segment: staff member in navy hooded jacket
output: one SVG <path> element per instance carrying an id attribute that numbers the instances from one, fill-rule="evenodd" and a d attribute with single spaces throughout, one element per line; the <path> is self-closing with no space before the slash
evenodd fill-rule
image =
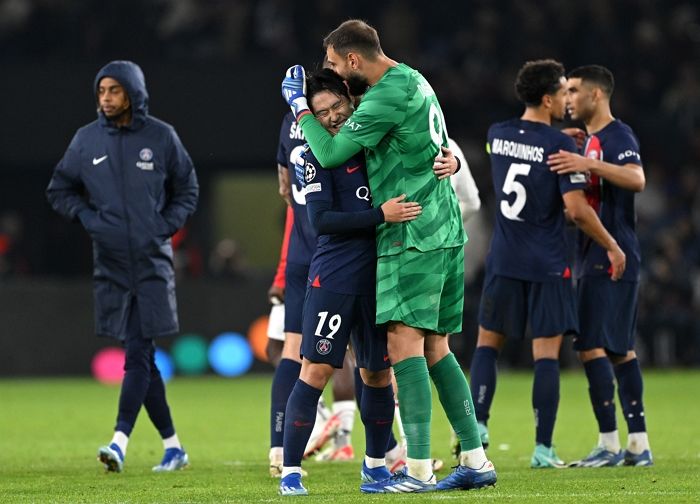
<path id="1" fill-rule="evenodd" d="M 97 335 L 121 339 L 126 349 L 125 374 L 121 390 L 116 427 L 111 443 L 99 449 L 98 457 L 108 471 L 122 472 L 128 440 L 142 404 L 163 439 L 166 454 L 153 471 L 171 471 L 186 466 L 188 458 L 177 437 L 166 399 L 164 384 L 155 362 L 155 338 L 175 335 L 179 331 L 176 302 L 171 237 L 194 211 L 198 200 L 198 183 L 192 162 L 173 127 L 148 114 L 148 95 L 142 70 L 134 62 L 113 60 L 99 71 L 94 83 L 98 106 L 98 118 L 77 131 L 61 161 L 57 165 L 47 190 L 48 201 L 58 213 L 81 223 L 93 240 L 95 322 Z"/>

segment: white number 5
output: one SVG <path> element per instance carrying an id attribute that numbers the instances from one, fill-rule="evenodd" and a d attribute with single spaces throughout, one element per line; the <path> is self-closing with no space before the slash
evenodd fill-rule
<path id="1" fill-rule="evenodd" d="M 509 168 L 503 186 L 502 191 L 508 195 L 515 193 L 516 197 L 511 205 L 505 200 L 501 200 L 500 207 L 501 212 L 507 219 L 518 221 L 524 220 L 518 216 L 523 209 L 527 200 L 527 195 L 526 190 L 522 183 L 515 180 L 515 177 L 519 175 L 527 176 L 530 172 L 531 166 L 527 164 L 519 163 L 512 163 Z"/>
<path id="2" fill-rule="evenodd" d="M 333 335 L 337 333 L 341 325 L 341 317 L 338 313 L 334 315 L 332 315 L 328 321 L 328 326 L 331 331 L 328 335 L 324 336 L 329 339 L 333 339 Z M 323 311 L 318 313 L 319 321 L 315 333 L 316 336 L 320 337 L 324 337 L 320 330 L 322 330 L 328 315 L 328 311 Z"/>

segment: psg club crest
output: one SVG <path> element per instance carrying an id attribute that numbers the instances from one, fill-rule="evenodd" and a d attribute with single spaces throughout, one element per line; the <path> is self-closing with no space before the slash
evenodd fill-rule
<path id="1" fill-rule="evenodd" d="M 151 149 L 147 148 L 143 148 L 139 153 L 139 156 L 142 161 L 148 162 L 152 160 L 153 158 L 153 153 Z"/>
<path id="2" fill-rule="evenodd" d="M 315 177 L 316 173 L 316 169 L 313 164 L 307 162 L 305 170 L 305 175 L 304 175 L 306 183 L 308 183 L 312 181 Z"/>
<path id="3" fill-rule="evenodd" d="M 332 344 L 328 339 L 322 338 L 324 339 L 321 339 L 317 342 L 316 347 L 317 352 L 321 355 L 327 355 L 332 349 Z"/>

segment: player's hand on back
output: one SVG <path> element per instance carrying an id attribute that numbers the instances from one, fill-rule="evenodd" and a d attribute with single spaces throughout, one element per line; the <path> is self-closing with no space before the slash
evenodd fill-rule
<path id="1" fill-rule="evenodd" d="M 559 152 L 549 155 L 547 162 L 551 171 L 561 174 L 584 172 L 589 171 L 589 163 L 592 161 L 587 158 L 578 154 L 564 150 L 559 150 Z"/>
<path id="2" fill-rule="evenodd" d="M 422 213 L 422 207 L 417 202 L 403 202 L 406 198 L 406 194 L 401 194 L 403 195 L 389 199 L 389 200 L 380 206 L 384 215 L 385 222 L 390 223 L 397 223 L 409 221 L 416 219 Z"/>
<path id="3" fill-rule="evenodd" d="M 458 165 L 457 159 L 449 148 L 441 146 L 441 153 L 437 155 L 434 161 L 433 170 L 439 180 L 452 176 L 457 171 Z"/>
<path id="4" fill-rule="evenodd" d="M 296 118 L 304 111 L 309 111 L 306 96 L 306 90 L 305 71 L 302 65 L 294 65 L 287 70 L 281 86 L 282 96 L 291 108 Z"/>
<path id="5" fill-rule="evenodd" d="M 622 276 L 625 270 L 626 264 L 626 256 L 620 247 L 616 244 L 612 250 L 607 251 L 607 255 L 609 260 L 611 264 L 611 269 L 610 274 L 613 281 L 619 280 Z"/>
<path id="6" fill-rule="evenodd" d="M 565 128 L 560 131 L 570 137 L 575 141 L 577 148 L 582 149 L 585 142 L 586 136 L 586 132 L 579 128 L 575 128 Z"/>

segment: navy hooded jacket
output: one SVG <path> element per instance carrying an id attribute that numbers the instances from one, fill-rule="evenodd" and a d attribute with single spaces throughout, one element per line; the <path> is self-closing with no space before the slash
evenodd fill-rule
<path id="1" fill-rule="evenodd" d="M 148 97 L 143 72 L 136 64 L 126 61 L 114 61 L 101 68 L 94 82 L 95 93 L 103 77 L 111 77 L 120 83 L 129 96 L 133 119 L 127 127 L 117 127 L 99 111 L 97 120 L 79 129 L 74 136 L 65 154 L 57 166 L 47 189 L 47 199 L 57 212 L 72 220 L 78 220 L 93 239 L 95 323 L 97 335 L 124 339 L 129 308 L 132 301 L 137 301 L 143 337 L 150 338 L 173 335 L 179 331 L 178 325 L 171 237 L 194 211 L 198 200 L 198 183 L 192 162 L 173 127 L 148 114 Z"/>

